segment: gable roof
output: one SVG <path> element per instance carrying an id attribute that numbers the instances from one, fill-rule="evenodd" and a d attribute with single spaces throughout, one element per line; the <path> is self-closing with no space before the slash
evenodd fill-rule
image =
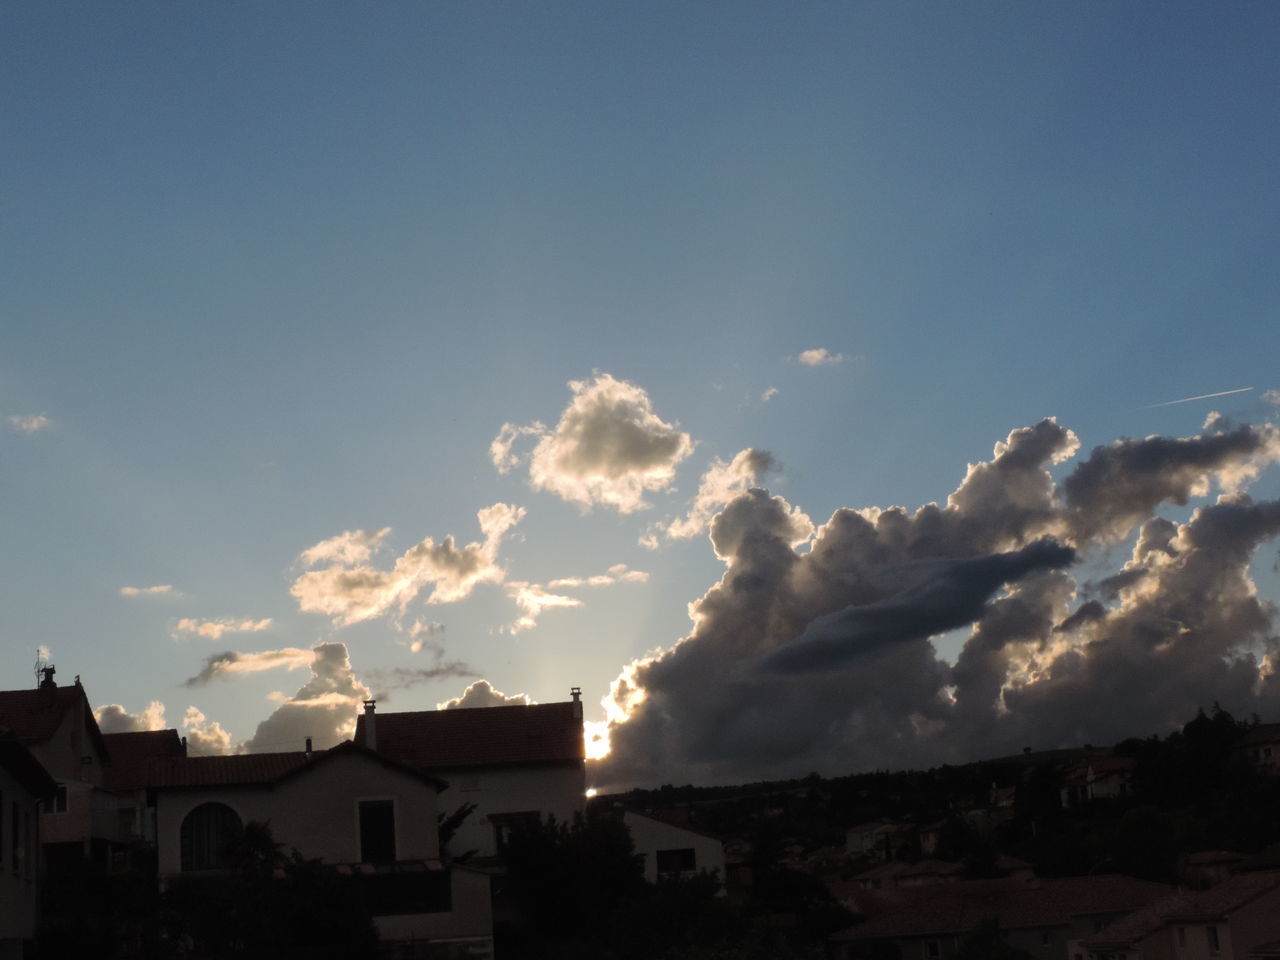
<path id="1" fill-rule="evenodd" d="M 377 754 L 348 740 L 328 750 L 312 752 L 267 753 L 197 757 L 160 757 L 151 759 L 147 769 L 148 786 L 159 788 L 187 788 L 237 786 L 271 787 L 289 777 L 341 756 L 356 755 L 367 757 L 382 765 L 433 786 L 439 791 L 447 788 L 447 783 Z"/>
<path id="2" fill-rule="evenodd" d="M 34 689 L 0 691 L 0 727 L 7 727 L 16 739 L 28 744 L 45 742 L 55 735 L 66 714 L 82 703 L 86 729 L 101 754 L 107 756 L 107 748 L 82 686 L 78 682 L 68 687 L 59 687 L 51 683 Z"/>
<path id="3" fill-rule="evenodd" d="M 886 905 L 886 913 L 837 933 L 833 940 L 875 940 L 962 933 L 976 929 L 981 922 L 995 918 L 1003 929 L 1063 925 L 1080 916 L 1115 914 L 1132 911 L 1168 893 L 1169 886 L 1122 876 L 1109 875 L 1047 879 L 1031 883 L 1006 879 L 962 881 L 931 886 L 900 888 L 891 897 L 877 898 Z"/>
<path id="4" fill-rule="evenodd" d="M 57 788 L 57 784 L 40 763 L 21 742 L 4 730 L 0 729 L 0 769 L 4 770 L 34 798 L 42 799 L 52 795 Z"/>
<path id="5" fill-rule="evenodd" d="M 1273 743 L 1280 739 L 1280 723 L 1259 723 L 1250 728 L 1244 735 L 1242 742 L 1245 746 L 1249 746 Z"/>
<path id="6" fill-rule="evenodd" d="M 186 749 L 176 729 L 167 730 L 104 734 L 103 738 L 107 745 L 110 759 L 105 771 L 105 784 L 108 790 L 119 791 L 140 789 L 149 785 L 149 765 L 152 759 L 164 757 L 186 757 Z"/>
<path id="7" fill-rule="evenodd" d="M 559 762 L 581 762 L 586 758 L 579 702 L 557 703 L 374 714 L 377 753 L 419 770 L 435 770 L 460 767 L 537 764 Z M 367 713 L 357 717 L 355 743 L 366 744 Z"/>
<path id="8" fill-rule="evenodd" d="M 1280 886 L 1280 872 L 1238 874 L 1207 890 L 1178 892 L 1162 898 L 1135 912 L 1114 922 L 1084 942 L 1090 944 L 1130 944 L 1149 936 L 1169 922 L 1220 920 L 1249 902 Z"/>

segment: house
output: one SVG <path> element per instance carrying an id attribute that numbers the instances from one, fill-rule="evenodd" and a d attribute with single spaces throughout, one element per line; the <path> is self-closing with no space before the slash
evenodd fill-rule
<path id="1" fill-rule="evenodd" d="M 1280 872 L 1239 874 L 1208 890 L 1178 892 L 1158 900 L 1082 940 L 1071 952 L 1071 960 L 1153 960 L 1201 960 L 1241 960 L 1280 938 Z"/>
<path id="2" fill-rule="evenodd" d="M 54 795 L 57 785 L 27 748 L 8 731 L 0 731 L 0 960 L 23 956 L 23 943 L 34 935 L 37 915 L 39 874 L 38 855 L 39 802 Z"/>
<path id="3" fill-rule="evenodd" d="M 438 795 L 448 784 L 347 741 L 327 751 L 197 757 L 172 756 L 151 759 L 148 775 L 154 795 L 158 869 L 162 885 L 176 878 L 225 870 L 233 865 L 234 845 L 246 822 L 267 823 L 282 850 L 296 849 L 303 857 L 320 860 L 361 888 L 383 943 L 429 943 L 432 957 L 483 957 L 492 955 L 492 918 L 488 875 L 441 859 L 437 822 Z"/>
<path id="4" fill-rule="evenodd" d="M 869 919 L 834 935 L 828 943 L 831 960 L 894 957 L 904 960 L 940 960 L 958 955 L 966 938 L 993 920 L 1011 947 L 1023 950 L 1037 960 L 1063 960 L 1070 944 L 1103 929 L 1109 923 L 1169 893 L 1169 886 L 1121 876 L 1091 876 L 1052 879 L 1003 878 L 998 880 L 967 880 L 926 886 L 904 887 L 857 900 L 860 909 L 868 909 Z"/>
<path id="5" fill-rule="evenodd" d="M 377 714 L 375 701 L 366 701 L 364 713 L 357 718 L 355 743 L 414 770 L 446 779 L 456 791 L 452 805 L 475 804 L 471 815 L 463 821 L 451 843 L 453 854 L 475 851 L 480 858 L 495 858 L 512 830 L 550 816 L 565 824 L 583 812 L 585 800 L 585 756 L 580 695 L 575 687 L 570 702 Z"/>
<path id="6" fill-rule="evenodd" d="M 1094 800 L 1109 799 L 1128 796 L 1132 791 L 1133 757 L 1092 757 L 1079 761 L 1068 768 L 1060 795 L 1062 807 L 1067 808 Z"/>
<path id="7" fill-rule="evenodd" d="M 622 820 L 629 830 L 636 853 L 644 855 L 644 878 L 652 884 L 665 879 L 689 878 L 703 871 L 716 874 L 722 884 L 720 894 L 725 892 L 723 884 L 726 877 L 724 843 L 718 838 L 667 822 L 652 815 L 626 809 Z"/>
<path id="8" fill-rule="evenodd" d="M 853 858 L 867 858 L 881 860 L 893 859 L 901 846 L 909 840 L 910 827 L 882 820 L 873 820 L 856 825 L 846 830 L 846 853 Z"/>
<path id="9" fill-rule="evenodd" d="M 109 753 L 78 677 L 71 687 L 59 687 L 54 680 L 55 667 L 45 666 L 38 688 L 0 692 L 0 727 L 7 727 L 15 738 L 28 748 L 57 784 L 56 792 L 40 815 L 39 832 L 47 865 L 54 870 L 68 860 L 89 859 L 108 866 L 113 849 L 128 841 L 118 822 L 115 797 L 103 788 Z"/>
<path id="10" fill-rule="evenodd" d="M 1274 775 L 1280 772 L 1280 723 L 1259 723 L 1250 728 L 1245 734 L 1241 746 L 1255 767 L 1261 771 Z"/>
<path id="11" fill-rule="evenodd" d="M 119 829 L 128 842 L 155 843 L 155 810 L 148 788 L 150 784 L 149 768 L 152 760 L 166 758 L 181 758 L 186 756 L 186 744 L 175 729 L 167 730 L 105 734 L 103 738 L 108 748 L 109 759 L 103 785 L 116 797 L 116 815 Z"/>

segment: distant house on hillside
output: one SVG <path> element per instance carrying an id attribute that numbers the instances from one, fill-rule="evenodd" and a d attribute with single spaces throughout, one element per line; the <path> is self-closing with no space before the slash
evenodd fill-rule
<path id="1" fill-rule="evenodd" d="M 1090 801 L 1128 796 L 1132 791 L 1133 757 L 1094 757 L 1079 761 L 1069 768 L 1060 795 L 1062 806 L 1067 809 Z"/>
<path id="2" fill-rule="evenodd" d="M 994 920 L 1007 942 L 1038 960 L 1059 960 L 1069 956 L 1068 945 L 1103 928 L 1107 924 L 1169 893 L 1169 886 L 1118 876 L 1094 876 L 1027 881 L 1023 879 L 973 880 L 897 889 L 892 895 L 880 894 L 873 900 L 875 912 L 866 921 L 835 934 L 828 943 L 831 960 L 870 960 L 888 957 L 940 960 L 958 955 L 967 937 Z"/>
<path id="3" fill-rule="evenodd" d="M 456 791 L 451 806 L 474 803 L 475 811 L 463 822 L 450 846 L 454 854 L 475 850 L 481 858 L 496 856 L 512 830 L 550 815 L 565 824 L 583 811 L 585 799 L 585 755 L 581 703 L 576 688 L 570 702 L 377 714 L 375 701 L 367 701 L 356 727 L 355 742 L 401 765 L 446 779 Z"/>
<path id="4" fill-rule="evenodd" d="M 149 765 L 151 788 L 155 795 L 158 866 L 162 884 L 178 876 L 216 872 L 233 866 L 236 842 L 248 822 L 267 823 L 282 850 L 297 849 L 305 858 L 321 860 L 359 885 L 384 943 L 450 940 L 453 946 L 439 956 L 492 955 L 492 918 L 488 875 L 441 861 L 437 823 L 437 796 L 448 784 L 349 742 L 326 751 L 153 759 Z"/>
<path id="5" fill-rule="evenodd" d="M 1245 733 L 1242 744 L 1242 748 L 1256 768 L 1270 774 L 1280 773 L 1280 723 L 1256 724 Z"/>
<path id="6" fill-rule="evenodd" d="M 1216 958 L 1244 958 L 1280 938 L 1280 872 L 1239 874 L 1208 890 L 1196 892 L 1185 891 L 1169 895 L 1083 939 L 1071 954 L 1090 960 L 1117 960 L 1121 957 Z"/>
<path id="7" fill-rule="evenodd" d="M 39 873 L 38 844 L 39 802 L 53 796 L 57 785 L 28 749 L 8 732 L 0 729 L 0 958 L 23 956 L 23 942 L 34 935 L 37 917 Z"/>
<path id="8" fill-rule="evenodd" d="M 8 728 L 17 740 L 26 746 L 57 783 L 55 794 L 42 810 L 39 833 L 47 863 L 55 869 L 69 859 L 90 859 L 105 866 L 110 864 L 112 850 L 128 840 L 118 821 L 116 799 L 104 787 L 109 753 L 79 679 L 70 687 L 59 687 L 54 680 L 54 667 L 44 667 L 42 680 L 37 688 L 0 692 L 0 727 Z"/>

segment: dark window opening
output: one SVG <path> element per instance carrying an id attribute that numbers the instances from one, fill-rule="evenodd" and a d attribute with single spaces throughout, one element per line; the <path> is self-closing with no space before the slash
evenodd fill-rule
<path id="1" fill-rule="evenodd" d="M 396 859 L 395 825 L 394 820 L 394 800 L 371 800 L 359 802 L 360 853 L 361 861 L 367 863 L 393 863 Z"/>
<path id="2" fill-rule="evenodd" d="M 232 809 L 221 803 L 209 802 L 194 808 L 183 821 L 180 832 L 181 858 L 181 868 L 183 872 L 229 868 L 234 865 L 237 845 L 244 829 L 239 817 Z"/>
<path id="3" fill-rule="evenodd" d="M 497 849 L 500 853 L 504 851 L 508 842 L 513 834 L 522 830 L 535 829 L 540 823 L 540 814 L 536 811 L 526 811 L 513 813 L 491 814 L 489 819 L 494 829 Z"/>
<path id="4" fill-rule="evenodd" d="M 68 808 L 68 799 L 67 788 L 65 784 L 58 784 L 53 798 L 51 812 L 58 813 L 66 812 Z"/>
<path id="5" fill-rule="evenodd" d="M 659 850 L 656 854 L 656 870 L 658 875 L 675 874 L 696 871 L 696 851 L 692 848 L 683 848 L 681 849 Z"/>

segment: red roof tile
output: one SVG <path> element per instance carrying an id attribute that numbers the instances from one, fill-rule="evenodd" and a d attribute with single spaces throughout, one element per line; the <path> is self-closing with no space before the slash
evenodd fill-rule
<path id="1" fill-rule="evenodd" d="M 109 761 L 105 770 L 106 787 L 110 790 L 119 791 L 140 789 L 149 785 L 149 765 L 152 759 L 166 757 L 186 757 L 185 747 L 175 728 L 168 730 L 105 734 L 103 738 L 108 747 Z"/>
<path id="2" fill-rule="evenodd" d="M 973 931 L 982 921 L 996 918 L 1002 928 L 1045 927 L 1069 923 L 1074 917 L 1128 913 L 1169 892 L 1169 886 L 1120 876 L 1096 876 L 1039 880 L 1030 883 L 1011 879 L 988 881 L 961 881 L 933 886 L 901 888 L 882 901 L 888 912 L 836 934 L 838 940 L 876 940 Z"/>
<path id="3" fill-rule="evenodd" d="M 577 702 L 375 714 L 377 753 L 423 771 L 460 767 L 583 761 L 585 756 L 582 723 Z M 361 714 L 357 719 L 355 743 L 365 744 L 367 715 Z"/>
<path id="4" fill-rule="evenodd" d="M 223 786 L 270 786 L 289 776 L 348 753 L 358 753 L 412 777 L 426 781 L 440 790 L 446 789 L 449 784 L 389 758 L 371 752 L 349 740 L 328 750 L 314 752 L 264 753 L 221 756 L 152 758 L 147 769 L 148 786 L 159 788 L 177 788 Z"/>
<path id="5" fill-rule="evenodd" d="M 28 744 L 46 741 L 55 734 L 67 712 L 73 709 L 77 703 L 82 703 L 86 729 L 102 754 L 107 752 L 98 726 L 81 685 L 77 683 L 69 687 L 47 686 L 31 689 L 0 691 L 0 727 L 8 728 L 17 739 Z"/>
<path id="6" fill-rule="evenodd" d="M 1086 942 L 1092 944 L 1131 944 L 1146 937 L 1171 921 L 1198 921 L 1222 919 L 1245 904 L 1280 886 L 1280 872 L 1237 874 L 1216 886 L 1203 891 L 1186 891 L 1175 893 L 1154 902 L 1109 925 Z"/>

